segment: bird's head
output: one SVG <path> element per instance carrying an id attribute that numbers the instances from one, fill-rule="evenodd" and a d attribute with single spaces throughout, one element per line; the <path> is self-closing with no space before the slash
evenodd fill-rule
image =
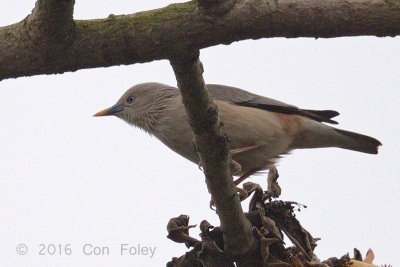
<path id="1" fill-rule="evenodd" d="M 108 116 L 113 115 L 124 120 L 131 125 L 141 128 L 150 133 L 154 133 L 154 127 L 159 116 L 166 107 L 167 100 L 171 95 L 170 91 L 176 92 L 175 88 L 163 84 L 155 83 L 142 83 L 144 84 L 139 84 L 132 87 L 123 94 L 116 104 L 111 107 L 94 114 L 94 116 Z"/>

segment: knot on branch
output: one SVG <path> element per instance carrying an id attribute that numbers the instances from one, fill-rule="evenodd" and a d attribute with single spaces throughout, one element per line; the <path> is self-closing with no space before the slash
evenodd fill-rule
<path id="1" fill-rule="evenodd" d="M 189 123 L 193 130 L 194 134 L 199 135 L 209 132 L 211 128 L 215 126 L 218 127 L 218 132 L 220 132 L 221 127 L 218 123 L 218 107 L 213 103 L 209 105 L 209 106 L 205 108 L 201 114 L 195 114 L 193 115 L 197 118 L 195 119 L 189 119 Z M 198 122 L 201 121 L 201 123 Z"/>
<path id="2" fill-rule="evenodd" d="M 235 4 L 235 0 L 197 0 L 198 6 L 208 14 L 210 15 L 214 15 L 219 16 L 224 15 L 233 9 L 233 8 Z"/>

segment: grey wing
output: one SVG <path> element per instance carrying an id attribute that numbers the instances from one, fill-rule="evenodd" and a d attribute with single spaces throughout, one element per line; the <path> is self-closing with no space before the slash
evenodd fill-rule
<path id="1" fill-rule="evenodd" d="M 340 114 L 336 111 L 332 110 L 315 110 L 301 109 L 295 106 L 287 104 L 286 103 L 269 98 L 254 94 L 238 88 L 221 85 L 207 84 L 207 88 L 212 97 L 220 100 L 229 102 L 233 104 L 243 106 L 256 108 L 265 110 L 273 112 L 277 112 L 287 114 L 292 114 L 301 115 L 312 119 L 321 122 L 325 122 L 334 124 L 338 124 L 337 122 L 330 119 Z"/>

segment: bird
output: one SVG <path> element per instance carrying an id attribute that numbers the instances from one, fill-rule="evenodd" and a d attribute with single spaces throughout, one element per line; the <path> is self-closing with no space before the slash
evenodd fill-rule
<path id="1" fill-rule="evenodd" d="M 377 154 L 381 142 L 372 137 L 332 127 L 326 124 L 339 124 L 332 119 L 340 114 L 335 110 L 318 110 L 302 109 L 286 103 L 262 96 L 237 88 L 223 85 L 206 84 L 207 90 L 217 106 L 219 116 L 229 137 L 232 157 L 232 164 L 231 168 L 233 176 L 240 176 L 234 182 L 236 186 L 244 180 L 253 175 L 267 170 L 277 178 L 276 165 L 279 159 L 296 149 L 336 147 L 371 154 Z M 127 90 L 113 106 L 94 114 L 94 116 L 116 116 L 131 125 L 141 129 L 154 136 L 171 149 L 193 163 L 200 164 L 199 156 L 193 144 L 193 139 L 190 127 L 179 89 L 175 87 L 155 82 L 149 82 L 136 85 Z M 274 180 L 273 176 L 268 179 Z"/>

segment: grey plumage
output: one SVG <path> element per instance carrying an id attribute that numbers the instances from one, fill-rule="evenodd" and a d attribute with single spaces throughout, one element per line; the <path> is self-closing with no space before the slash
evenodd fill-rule
<path id="1" fill-rule="evenodd" d="M 336 147 L 374 154 L 382 143 L 371 137 L 334 128 L 320 122 L 337 123 L 331 119 L 338 115 L 338 112 L 330 110 L 307 110 L 275 100 L 261 96 L 236 88 L 220 85 L 207 85 L 208 90 L 218 107 L 220 117 L 232 141 L 231 146 L 233 159 L 241 165 L 241 169 L 235 175 L 242 175 L 249 172 L 265 170 L 273 167 L 278 158 L 294 149 L 303 148 Z M 142 129 L 155 136 L 171 149 L 194 163 L 199 163 L 199 158 L 192 145 L 192 137 L 185 110 L 181 100 L 181 96 L 178 88 L 158 83 L 143 83 L 130 88 L 118 101 L 112 108 L 99 112 L 95 116 L 114 115 L 133 125 Z"/>
<path id="2" fill-rule="evenodd" d="M 310 110 L 300 109 L 295 106 L 287 104 L 283 102 L 262 96 L 257 95 L 238 88 L 221 85 L 210 84 L 206 87 L 213 98 L 229 102 L 236 105 L 243 106 L 252 107 L 262 109 L 273 112 L 278 112 L 286 114 L 300 115 L 305 116 L 320 122 L 326 122 L 330 123 L 337 124 L 337 122 L 330 119 L 340 114 L 336 111 L 330 110 Z"/>

